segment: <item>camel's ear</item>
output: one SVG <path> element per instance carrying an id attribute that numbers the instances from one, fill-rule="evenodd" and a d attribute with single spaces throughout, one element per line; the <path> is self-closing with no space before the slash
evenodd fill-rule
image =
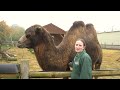
<path id="1" fill-rule="evenodd" d="M 37 29 L 36 27 L 35 33 L 37 34 L 41 32 L 42 30 L 41 26 L 40 28 L 39 26 Z"/>

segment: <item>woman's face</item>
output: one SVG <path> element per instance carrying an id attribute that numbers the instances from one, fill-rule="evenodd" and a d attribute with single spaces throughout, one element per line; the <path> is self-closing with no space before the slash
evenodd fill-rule
<path id="1" fill-rule="evenodd" d="M 78 52 L 82 52 L 84 50 L 85 46 L 84 46 L 82 41 L 76 41 L 75 46 L 75 51 Z"/>

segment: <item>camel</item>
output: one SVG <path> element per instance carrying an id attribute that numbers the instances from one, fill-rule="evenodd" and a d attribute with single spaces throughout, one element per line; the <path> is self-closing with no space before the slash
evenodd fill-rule
<path id="1" fill-rule="evenodd" d="M 93 30 L 89 31 L 90 33 L 88 33 L 88 32 L 89 27 L 85 25 L 83 21 L 75 21 L 66 34 L 63 38 L 62 42 L 58 45 L 56 46 L 52 37 L 48 31 L 40 25 L 36 25 L 30 26 L 30 27 L 26 29 L 25 34 L 19 39 L 17 47 L 18 46 L 20 48 L 30 48 L 34 49 L 35 54 L 38 62 L 41 68 L 45 71 L 69 71 L 70 69 L 68 63 L 72 61 L 76 53 L 74 50 L 74 45 L 77 39 L 80 38 L 84 39 L 85 40 L 87 44 L 86 45 L 86 49 L 87 51 L 90 55 L 93 61 L 93 69 L 96 68 L 96 63 L 99 64 L 97 68 L 98 69 L 99 69 L 102 61 L 102 54 L 100 46 L 96 36 L 96 33 L 92 33 L 95 31 Z M 91 26 L 90 24 L 90 28 L 91 30 Z M 97 63 L 98 62 L 100 63 Z"/>

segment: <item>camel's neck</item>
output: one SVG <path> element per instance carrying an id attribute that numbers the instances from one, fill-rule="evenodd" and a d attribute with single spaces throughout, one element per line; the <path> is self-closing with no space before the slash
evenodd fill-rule
<path id="1" fill-rule="evenodd" d="M 48 42 L 48 44 L 45 40 L 45 42 L 41 42 L 41 43 L 34 47 L 34 51 L 35 51 L 37 57 L 41 57 L 42 58 L 44 56 L 45 52 L 48 52 L 52 50 L 56 50 L 56 46 L 55 48 L 54 44 L 52 44 Z"/>
<path id="2" fill-rule="evenodd" d="M 62 61 L 62 53 L 60 53 L 59 52 L 60 51 L 56 49 L 46 48 L 45 44 L 41 43 L 43 44 L 41 44 L 34 49 L 35 53 L 38 63 L 43 70 L 52 70 L 50 71 L 57 70 L 65 70 L 66 68 L 67 67 L 63 67 L 64 65 L 65 64 L 68 63 L 63 61 L 65 60 L 63 59 Z M 64 62 L 65 63 L 62 65 L 60 64 L 63 63 Z M 58 56 L 58 52 L 60 54 Z"/>
<path id="3" fill-rule="evenodd" d="M 41 44 L 35 47 L 34 49 L 35 53 L 36 53 L 40 56 L 42 56 L 43 52 L 46 48 L 44 43 L 41 43 Z"/>
<path id="4" fill-rule="evenodd" d="M 45 43 L 44 45 L 43 43 L 39 45 L 34 48 L 35 55 L 38 62 L 41 67 L 42 64 L 42 57 L 43 59 L 45 48 L 46 50 Z"/>
<path id="5" fill-rule="evenodd" d="M 57 50 L 56 49 L 55 45 L 51 37 L 50 36 L 47 36 L 40 38 L 39 41 L 34 48 L 34 51 L 38 62 L 40 66 L 45 67 L 46 65 L 45 66 L 46 62 L 45 60 L 49 57 L 45 57 L 49 54 L 51 54 L 48 52 L 53 51 Z"/>
<path id="6" fill-rule="evenodd" d="M 48 48 L 55 48 L 55 44 L 53 39 L 51 35 L 47 32 L 45 33 L 44 34 L 42 37 L 42 38 L 40 42 L 42 41 L 45 45 L 47 49 Z M 40 39 L 41 37 L 41 36 L 39 37 Z"/>

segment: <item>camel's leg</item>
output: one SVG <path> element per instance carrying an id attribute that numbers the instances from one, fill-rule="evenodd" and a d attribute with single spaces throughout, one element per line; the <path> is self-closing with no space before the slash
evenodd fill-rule
<path id="1" fill-rule="evenodd" d="M 95 66 L 95 70 L 100 70 L 101 63 L 96 63 Z M 98 79 L 98 76 L 93 77 L 96 79 Z"/>
<path id="2" fill-rule="evenodd" d="M 68 65 L 66 71 L 70 71 L 70 67 Z M 65 77 L 62 79 L 69 79 L 69 77 Z"/>

